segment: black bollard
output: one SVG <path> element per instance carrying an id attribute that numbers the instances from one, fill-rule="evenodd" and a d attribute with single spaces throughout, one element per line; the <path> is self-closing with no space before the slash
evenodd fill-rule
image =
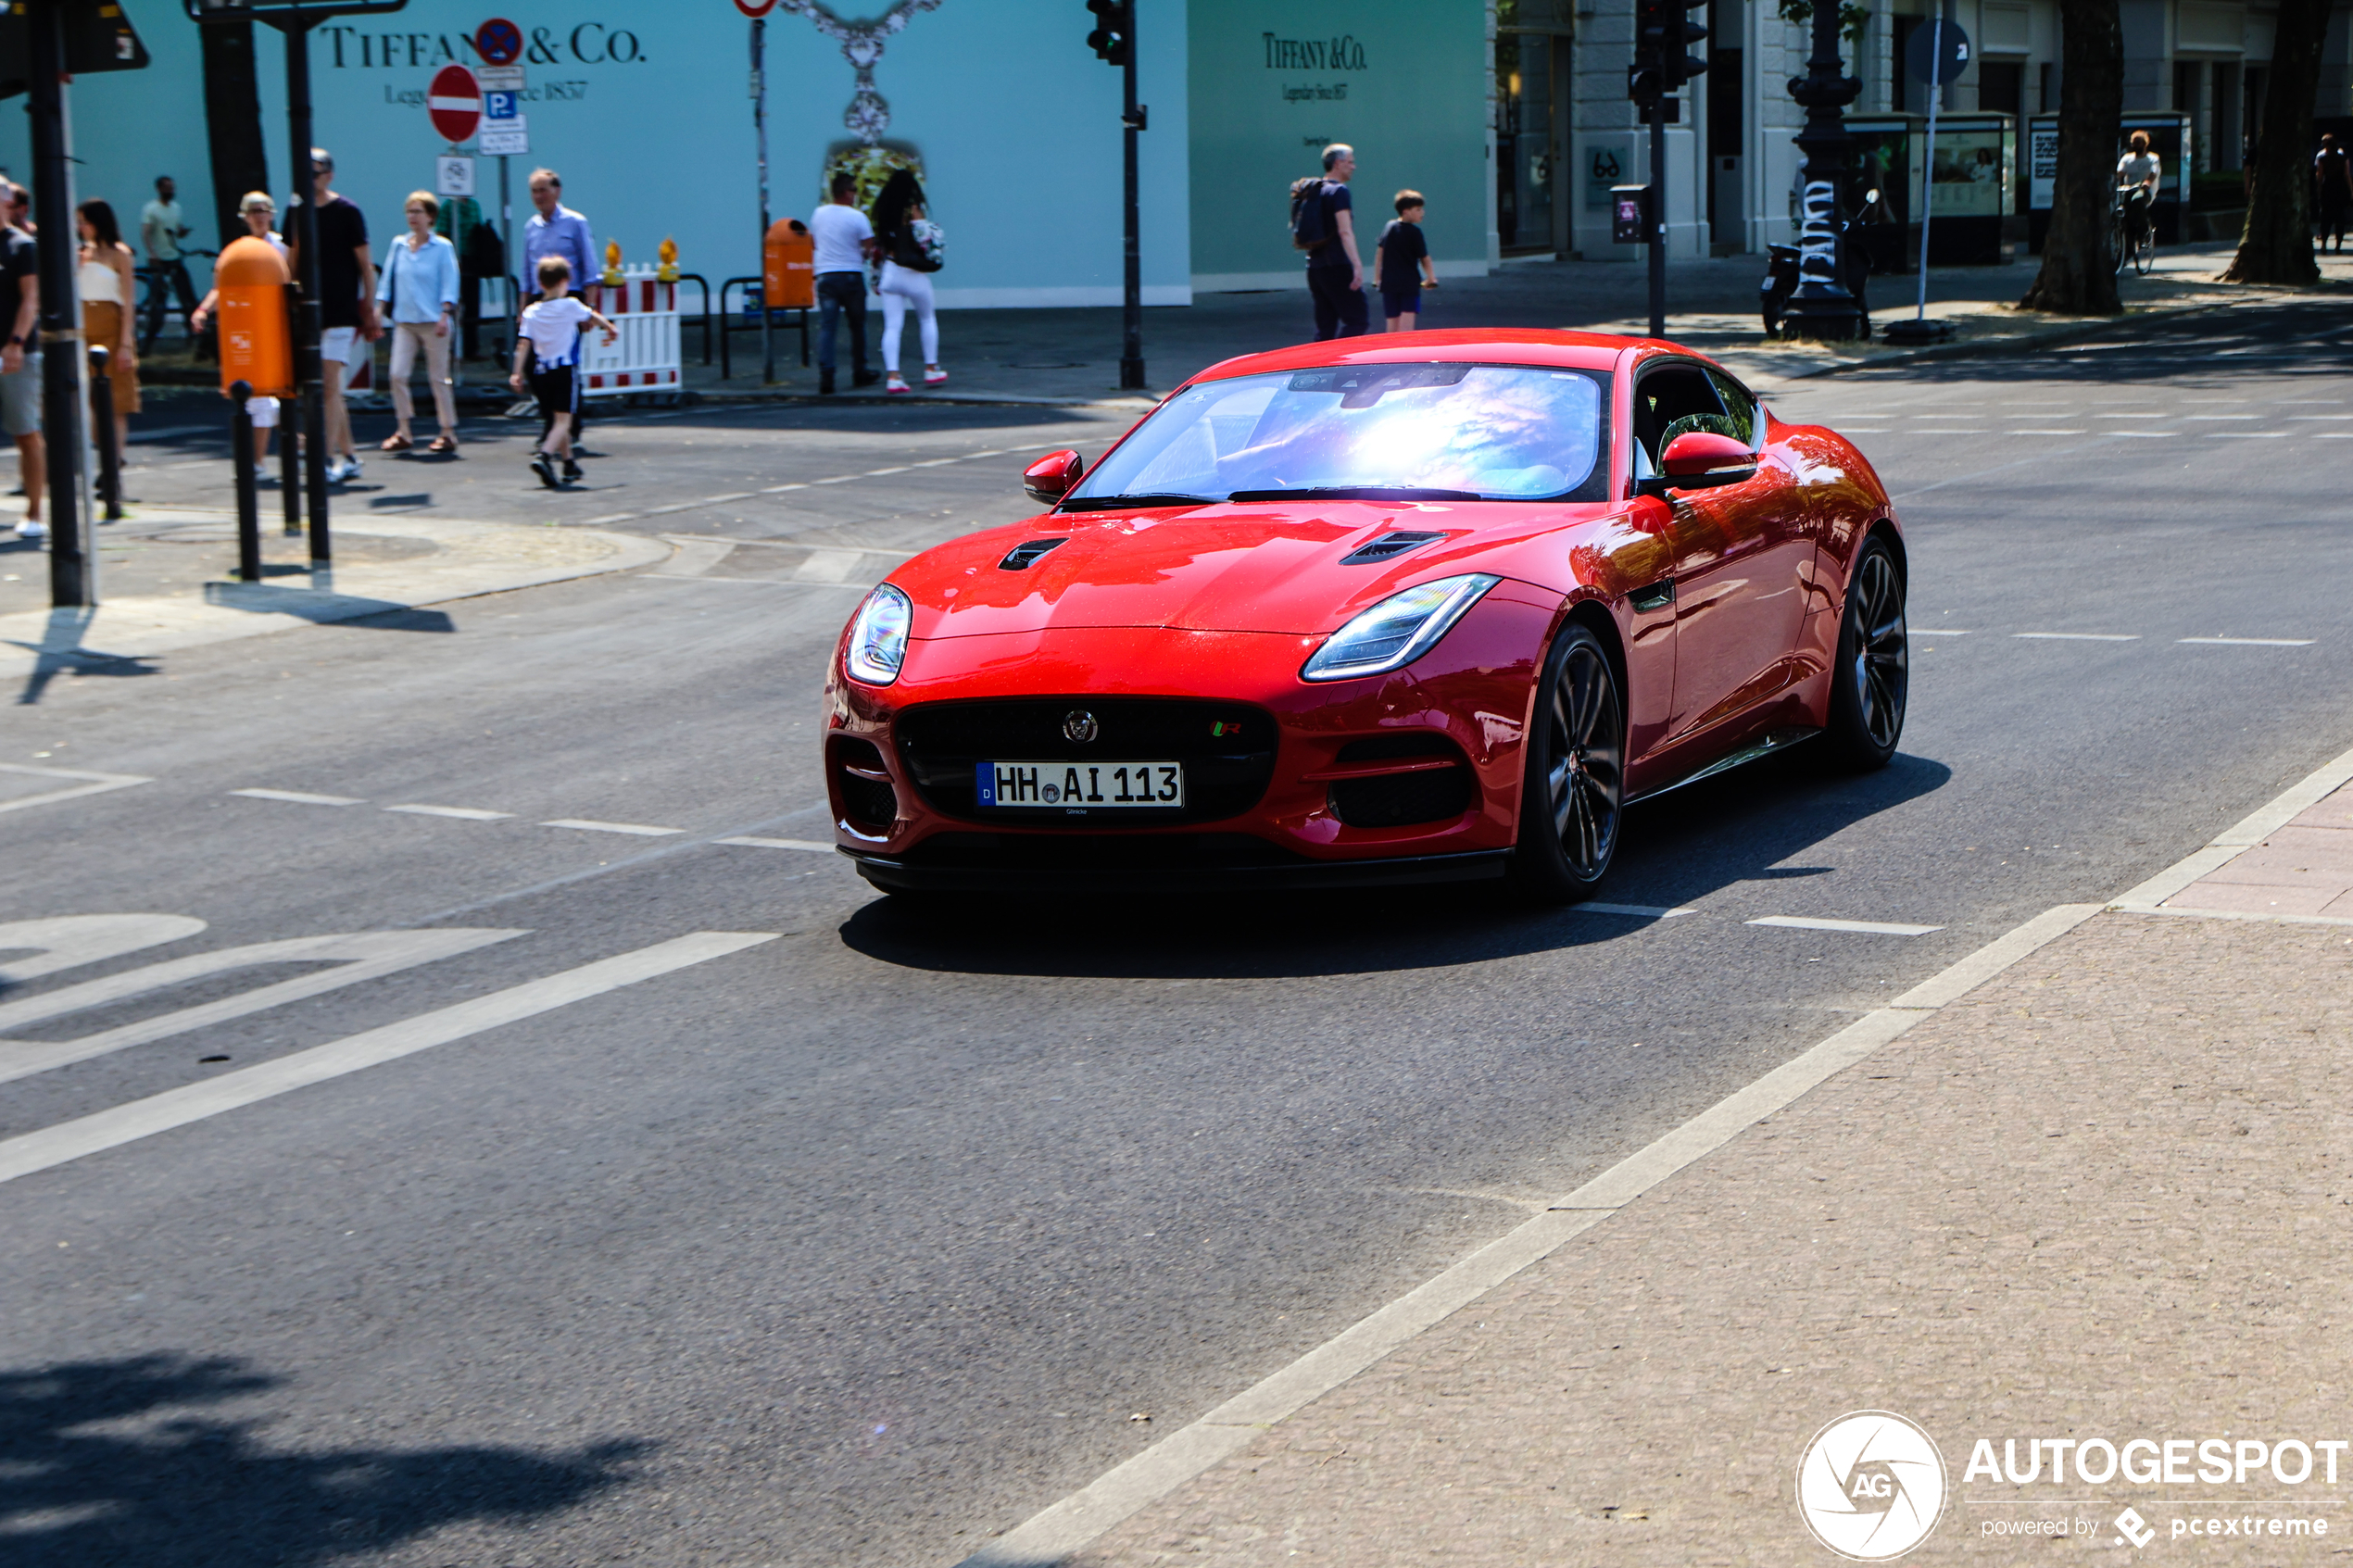
<path id="1" fill-rule="evenodd" d="M 90 348 L 92 415 L 98 455 L 97 495 L 105 508 L 104 521 L 120 521 L 124 515 L 121 507 L 120 453 L 111 391 L 110 352 L 102 346 Z"/>
<path id="2" fill-rule="evenodd" d="M 303 532 L 303 480 L 300 447 L 304 427 L 301 416 L 302 403 L 299 396 L 288 394 L 279 395 L 279 438 L 282 449 L 282 485 L 283 511 L 283 533 L 297 536 Z"/>
<path id="3" fill-rule="evenodd" d="M 233 383 L 229 390 L 236 407 L 233 423 L 233 458 L 238 516 L 238 577 L 246 583 L 259 582 L 263 576 L 259 532 L 257 469 L 253 446 L 254 426 L 248 404 L 253 393 L 249 383 L 241 379 Z"/>

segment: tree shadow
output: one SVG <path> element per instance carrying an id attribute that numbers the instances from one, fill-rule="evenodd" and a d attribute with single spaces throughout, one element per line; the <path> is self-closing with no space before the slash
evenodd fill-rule
<path id="1" fill-rule="evenodd" d="M 1100 978 L 1289 978 L 1443 968 L 1606 943 L 1650 924 L 1655 916 L 1530 906 L 1493 882 L 1283 895 L 1255 890 L 1246 898 L 1097 896 L 1081 898 L 873 899 L 839 926 L 844 945 L 882 963 L 947 972 Z M 1886 769 L 1865 774 L 1831 774 L 1804 747 L 1630 808 L 1625 815 L 1619 854 L 1597 897 L 1613 905 L 1671 909 L 1742 881 L 1778 881 L 1823 874 L 1833 867 L 1779 864 L 1859 822 L 1939 789 L 1953 776 L 1944 764 L 1901 753 Z"/>
<path id="2" fill-rule="evenodd" d="M 652 1445 L 623 1439 L 555 1455 L 477 1445 L 400 1450 L 353 1449 L 301 1453 L 265 1447 L 259 1436 L 263 1417 L 205 1415 L 199 1409 L 280 1387 L 286 1380 L 232 1359 L 158 1354 L 0 1372 L 0 1536 L 16 1568 L 94 1568 L 104 1563 L 155 1568 L 290 1568 L 378 1550 L 465 1520 L 526 1523 L 631 1481 L 629 1463 Z"/>

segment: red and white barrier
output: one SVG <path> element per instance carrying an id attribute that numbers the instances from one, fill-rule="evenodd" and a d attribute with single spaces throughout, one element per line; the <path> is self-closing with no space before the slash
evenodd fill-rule
<path id="1" fill-rule="evenodd" d="M 584 330 L 582 350 L 583 395 L 590 398 L 648 393 L 677 393 L 682 386 L 680 321 L 675 297 L 676 283 L 658 281 L 651 267 L 626 268 L 619 284 L 590 282 L 582 292 L 585 302 L 613 321 L 620 332 L 615 343 L 605 345 L 600 331 Z"/>

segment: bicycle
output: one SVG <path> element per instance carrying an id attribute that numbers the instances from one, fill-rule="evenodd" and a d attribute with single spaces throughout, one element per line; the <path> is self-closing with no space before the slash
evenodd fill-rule
<path id="1" fill-rule="evenodd" d="M 2121 275 L 2129 265 L 2140 276 L 2146 276 L 2153 268 L 2153 228 L 2150 218 L 2150 197 L 2145 185 L 2118 190 L 2112 212 L 2111 245 L 2117 274 Z"/>

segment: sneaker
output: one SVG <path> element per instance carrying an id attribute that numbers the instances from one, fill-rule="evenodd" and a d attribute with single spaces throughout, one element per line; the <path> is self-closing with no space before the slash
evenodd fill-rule
<path id="1" fill-rule="evenodd" d="M 861 388 L 871 385 L 883 379 L 880 373 L 866 370 L 858 370 L 853 376 L 853 386 Z"/>
<path id="2" fill-rule="evenodd" d="M 935 387 L 945 384 L 949 378 L 944 370 L 926 370 L 924 378 L 924 384 L 927 387 Z"/>
<path id="3" fill-rule="evenodd" d="M 530 462 L 531 469 L 536 474 L 544 487 L 553 489 L 560 488 L 558 476 L 551 458 L 545 452 L 535 454 Z"/>
<path id="4" fill-rule="evenodd" d="M 345 483 L 355 481 L 361 477 L 363 464 L 358 457 L 354 456 L 346 460 L 342 476 Z"/>
<path id="5" fill-rule="evenodd" d="M 568 458 L 562 464 L 561 472 L 563 480 L 568 483 L 578 483 L 583 481 L 585 477 L 584 470 L 576 460 Z"/>
<path id="6" fill-rule="evenodd" d="M 818 391 L 820 395 L 834 395 L 837 390 L 835 371 L 829 368 L 822 368 L 820 371 Z"/>
<path id="7" fill-rule="evenodd" d="M 887 395 L 902 395 L 910 393 L 911 387 L 902 376 L 894 372 L 888 376 L 885 390 Z"/>
<path id="8" fill-rule="evenodd" d="M 17 534 L 20 540 L 37 542 L 47 538 L 47 531 L 44 524 L 38 520 L 25 519 L 17 525 Z"/>

